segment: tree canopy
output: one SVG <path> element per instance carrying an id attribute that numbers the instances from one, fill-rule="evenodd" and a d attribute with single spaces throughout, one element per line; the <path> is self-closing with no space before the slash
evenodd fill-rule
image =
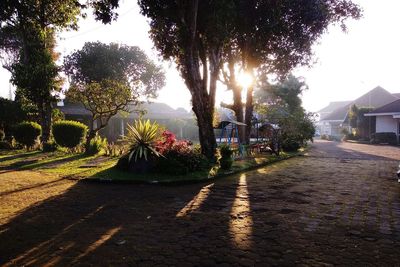
<path id="1" fill-rule="evenodd" d="M 307 86 L 303 79 L 290 75 L 287 79 L 282 82 L 275 84 L 270 84 L 265 82 L 261 88 L 255 92 L 256 111 L 264 118 L 261 120 L 280 125 L 281 131 L 281 139 L 282 147 L 287 150 L 296 150 L 301 146 L 305 145 L 308 140 L 312 140 L 315 133 L 314 120 L 314 114 L 306 112 L 302 106 L 302 102 L 300 96 Z"/>
<path id="2" fill-rule="evenodd" d="M 219 76 L 220 69 L 230 60 L 240 65 L 242 69 L 254 75 L 255 67 L 270 72 L 286 73 L 295 66 L 309 63 L 312 55 L 312 45 L 327 28 L 329 24 L 337 22 L 344 24 L 344 20 L 349 17 L 358 18 L 360 14 L 360 9 L 350 1 L 344 0 L 319 1 L 311 0 L 293 1 L 289 0 L 279 1 L 247 0 L 225 1 L 184 1 L 138 0 L 142 13 L 150 19 L 150 34 L 156 46 L 163 56 L 174 60 L 178 67 L 192 96 L 193 110 L 198 120 L 200 141 L 203 151 L 208 157 L 212 157 L 215 143 L 215 137 L 212 131 L 212 117 L 215 100 L 216 80 Z M 247 94 L 246 120 L 249 124 L 252 116 L 252 87 Z M 237 98 L 237 110 L 242 108 L 241 98 Z"/>
<path id="3" fill-rule="evenodd" d="M 140 48 L 114 44 L 105 44 L 98 42 L 88 42 L 79 50 L 66 57 L 64 61 L 64 71 L 70 79 L 71 85 L 67 93 L 67 97 L 71 100 L 82 103 L 86 109 L 92 113 L 92 119 L 88 141 L 94 137 L 97 131 L 105 127 L 112 116 L 116 115 L 120 111 L 129 111 L 127 107 L 129 103 L 135 105 L 141 100 L 148 98 L 153 98 L 157 95 L 157 91 L 163 87 L 165 82 L 165 77 L 163 69 L 159 66 L 152 62 Z"/>
<path id="4" fill-rule="evenodd" d="M 52 105 L 51 104 L 54 98 L 52 93 L 61 89 L 61 80 L 58 75 L 59 69 L 55 62 L 58 56 L 54 50 L 56 33 L 65 29 L 76 29 L 78 19 L 81 14 L 82 5 L 76 0 L 66 0 L 44 1 L 29 0 L 23 1 L 5 0 L 0 2 L 0 57 L 3 61 L 3 66 L 11 72 L 12 76 L 12 82 L 18 87 L 18 93 L 37 106 L 40 117 L 40 121 L 43 131 L 41 138 L 46 143 L 50 137 Z"/>

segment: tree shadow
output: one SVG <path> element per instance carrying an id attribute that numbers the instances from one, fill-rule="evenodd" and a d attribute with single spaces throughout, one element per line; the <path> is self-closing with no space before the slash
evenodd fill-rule
<path id="1" fill-rule="evenodd" d="M 345 145 L 349 143 L 330 141 L 325 141 L 319 140 L 314 142 L 311 146 L 310 151 L 305 156 L 315 157 L 334 158 L 353 160 L 377 160 L 396 161 L 400 161 L 400 147 L 388 146 L 373 145 L 365 144 L 351 144 L 352 146 L 356 146 L 359 150 L 347 147 Z M 391 152 L 386 152 L 385 155 L 377 155 L 376 150 L 382 149 L 383 147 L 387 150 L 391 150 Z"/>
<path id="2" fill-rule="evenodd" d="M 65 265 L 77 263 L 92 265 L 179 265 L 183 263 L 195 266 L 236 265 L 316 265 L 348 263 L 357 263 L 353 255 L 358 255 L 359 263 L 365 263 L 377 256 L 382 256 L 385 251 L 395 252 L 398 248 L 398 232 L 392 236 L 379 232 L 378 225 L 353 224 L 354 220 L 347 220 L 338 208 L 355 205 L 350 195 L 346 197 L 342 194 L 352 186 L 357 194 L 367 191 L 349 179 L 333 179 L 328 175 L 323 178 L 312 172 L 303 172 L 313 168 L 315 159 L 297 158 L 242 174 L 227 177 L 207 183 L 168 186 L 152 185 L 134 185 L 78 182 L 62 194 L 45 200 L 24 210 L 0 228 L 0 264 L 9 263 L 16 265 Z M 395 244 L 390 251 L 390 245 L 378 243 L 382 251 L 370 253 L 375 241 L 383 238 Z M 385 259 L 385 263 L 395 263 L 396 258 Z M 364 203 L 360 195 L 360 203 Z"/>
<path id="3" fill-rule="evenodd" d="M 51 160 L 43 160 L 43 158 L 34 159 L 30 159 L 19 161 L 9 164 L 10 165 L 0 167 L 0 169 L 3 173 L 8 171 L 23 170 L 31 170 L 41 168 L 54 168 L 60 165 L 77 160 L 82 159 L 89 157 L 88 155 L 82 154 L 78 154 L 74 155 L 68 155 L 64 157 L 58 158 Z"/>
<path id="4" fill-rule="evenodd" d="M 3 157 L 0 158 L 0 162 L 8 161 L 10 160 L 26 158 L 32 156 L 43 153 L 40 151 L 36 151 L 32 152 L 26 152 L 12 155 Z"/>
<path id="5" fill-rule="evenodd" d="M 6 191 L 2 192 L 0 192 L 0 197 L 9 195 L 26 191 L 42 187 L 48 186 L 54 184 L 56 184 L 61 181 L 69 179 L 68 177 L 64 177 L 52 181 L 43 183 L 35 184 L 31 186 L 28 186 L 20 188 L 13 190 Z"/>
<path id="6" fill-rule="evenodd" d="M 171 187 L 144 185 L 122 185 L 78 182 L 63 194 L 45 200 L 30 207 L 18 214 L 0 228 L 0 264 L 10 263 L 17 266 L 28 265 L 42 266 L 46 264 L 63 265 L 85 261 L 92 262 L 92 264 L 106 263 L 113 264 L 113 259 L 123 263 L 122 258 L 116 256 L 120 254 L 133 260 L 141 258 L 140 251 L 151 251 L 155 240 L 164 240 L 164 231 L 174 239 L 176 231 L 174 227 L 177 212 L 194 196 L 202 186 L 198 185 L 188 185 L 184 187 Z M 166 250 L 170 243 L 168 242 L 162 244 Z"/>

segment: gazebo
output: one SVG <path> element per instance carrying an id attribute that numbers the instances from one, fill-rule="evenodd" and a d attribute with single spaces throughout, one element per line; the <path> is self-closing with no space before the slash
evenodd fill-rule
<path id="1" fill-rule="evenodd" d="M 225 143 L 229 145 L 233 145 L 236 144 L 240 147 L 240 142 L 238 126 L 247 126 L 245 125 L 247 124 L 232 120 L 223 120 L 225 121 L 221 121 L 215 129 L 219 129 L 221 130 L 219 138 L 219 142 L 220 144 Z"/>
<path id="2" fill-rule="evenodd" d="M 256 130 L 256 143 L 252 145 L 252 148 L 256 149 L 261 152 L 268 151 L 268 150 L 277 155 L 279 155 L 280 145 L 279 140 L 279 136 L 281 132 L 279 125 L 268 122 L 267 122 L 262 123 L 256 122 L 255 126 Z"/>

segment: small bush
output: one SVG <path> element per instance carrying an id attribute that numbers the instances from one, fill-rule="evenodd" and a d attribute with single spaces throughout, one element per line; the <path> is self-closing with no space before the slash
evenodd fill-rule
<path id="1" fill-rule="evenodd" d="M 23 122 L 19 124 L 15 127 L 15 131 L 14 136 L 17 142 L 29 148 L 33 147 L 36 143 L 38 138 L 41 134 L 42 128 L 41 130 L 41 126 L 38 123 L 34 122 Z"/>
<path id="2" fill-rule="evenodd" d="M 285 139 L 284 141 L 283 139 L 281 146 L 284 151 L 293 152 L 291 151 L 296 151 L 301 148 L 301 144 L 295 140 L 291 139 Z"/>
<path id="3" fill-rule="evenodd" d="M 376 144 L 386 143 L 392 145 L 397 145 L 398 143 L 396 134 L 392 132 L 381 132 L 379 133 L 373 133 L 371 136 L 371 143 Z"/>
<path id="4" fill-rule="evenodd" d="M 329 138 L 329 136 L 325 134 L 322 134 L 321 137 L 322 140 L 328 140 Z"/>
<path id="5" fill-rule="evenodd" d="M 8 150 L 13 149 L 12 143 L 11 145 L 9 142 L 5 141 L 0 141 L 0 149 L 4 149 Z"/>
<path id="6" fill-rule="evenodd" d="M 127 124 L 127 135 L 123 136 L 123 140 L 127 142 L 130 147 L 129 158 L 129 162 L 133 161 L 135 162 L 143 158 L 146 161 L 159 156 L 159 152 L 155 148 L 154 144 L 158 137 L 159 129 L 159 125 L 155 122 L 151 123 L 150 120 L 136 120 L 133 125 Z"/>
<path id="7" fill-rule="evenodd" d="M 157 172 L 172 175 L 184 175 L 188 173 L 189 173 L 189 169 L 182 162 L 177 159 L 170 157 L 168 158 L 162 158 L 157 161 L 155 169 L 156 171 Z"/>
<path id="8" fill-rule="evenodd" d="M 88 147 L 86 149 L 85 153 L 88 155 L 94 155 L 98 154 L 102 151 L 106 149 L 108 144 L 106 138 L 101 138 L 101 137 L 97 135 L 97 136 L 93 138 L 90 142 Z"/>
<path id="9" fill-rule="evenodd" d="M 51 140 L 51 141 L 44 143 L 43 143 L 42 147 L 42 151 L 45 152 L 52 152 L 57 151 L 58 147 L 58 146 L 54 140 Z"/>
<path id="10" fill-rule="evenodd" d="M 72 148 L 76 147 L 84 141 L 88 130 L 88 127 L 82 123 L 75 121 L 64 120 L 60 121 L 54 123 L 52 127 L 52 132 L 55 140 L 58 145 L 63 147 Z"/>
<path id="11" fill-rule="evenodd" d="M 126 147 L 123 145 L 113 143 L 109 143 L 104 149 L 105 155 L 111 157 L 118 157 L 124 155 L 126 152 Z"/>
<path id="12" fill-rule="evenodd" d="M 128 171 L 129 169 L 130 164 L 129 163 L 129 153 L 128 153 L 124 155 L 119 158 L 117 164 L 116 163 L 116 168 L 124 171 Z"/>
<path id="13" fill-rule="evenodd" d="M 224 144 L 219 147 L 219 149 L 221 157 L 219 160 L 220 165 L 222 170 L 229 170 L 231 167 L 233 163 L 233 157 L 232 159 L 233 151 L 229 145 Z"/>
<path id="14" fill-rule="evenodd" d="M 4 131 L 0 129 L 0 141 L 3 141 L 5 137 L 5 132 Z"/>
<path id="15" fill-rule="evenodd" d="M 158 158 L 156 164 L 155 168 L 156 172 L 158 172 L 173 175 L 183 175 L 191 172 L 203 170 L 209 166 L 207 158 L 198 151 L 199 150 L 194 149 L 191 142 L 186 140 L 177 140 L 174 134 L 168 131 L 163 131 L 161 135 L 161 139 L 156 143 L 156 149 L 163 157 Z"/>

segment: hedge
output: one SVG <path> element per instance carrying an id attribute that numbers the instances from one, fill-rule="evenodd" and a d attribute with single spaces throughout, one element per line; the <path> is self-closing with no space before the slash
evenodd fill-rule
<path id="1" fill-rule="evenodd" d="M 60 120 L 62 121 L 55 122 L 52 127 L 52 131 L 54 139 L 57 144 L 62 147 L 73 148 L 79 145 L 85 140 L 88 128 L 85 124 L 75 121 L 67 120 Z"/>
<path id="2" fill-rule="evenodd" d="M 28 147 L 32 147 L 36 142 L 42 131 L 41 127 L 38 123 L 29 121 L 25 122 L 23 122 L 18 124 L 15 126 L 14 137 L 17 142 Z"/>
<path id="3" fill-rule="evenodd" d="M 397 145 L 398 143 L 396 134 L 392 132 L 381 132 L 377 133 L 373 133 L 371 136 L 371 140 L 370 142 L 374 144 L 387 143 L 391 145 Z"/>

